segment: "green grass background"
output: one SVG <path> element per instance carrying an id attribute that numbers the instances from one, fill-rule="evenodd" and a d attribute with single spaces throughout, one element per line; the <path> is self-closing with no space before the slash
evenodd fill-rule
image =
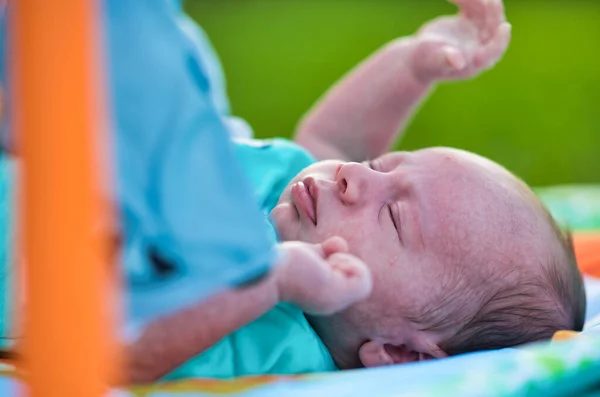
<path id="1" fill-rule="evenodd" d="M 398 147 L 406 150 L 437 145 L 446 145 L 474 151 L 501 163 L 533 185 L 568 183 L 600 183 L 600 0 L 576 1 L 507 0 L 506 4 L 508 20 L 513 24 L 513 40 L 505 59 L 494 69 L 475 80 L 441 85 L 424 105 L 409 127 L 406 135 Z M 198 0 L 186 2 L 186 10 L 208 33 L 224 65 L 233 112 L 247 120 L 254 129 L 257 137 L 292 136 L 298 121 L 327 88 L 355 65 L 387 41 L 413 32 L 424 22 L 433 17 L 454 12 L 453 6 L 441 0 L 346 0 L 271 0 L 267 1 Z"/>

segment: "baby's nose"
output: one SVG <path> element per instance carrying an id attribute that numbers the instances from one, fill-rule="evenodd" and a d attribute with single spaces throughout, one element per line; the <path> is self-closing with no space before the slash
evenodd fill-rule
<path id="1" fill-rule="evenodd" d="M 363 164 L 351 162 L 341 166 L 336 175 L 336 184 L 342 201 L 347 205 L 353 205 L 360 204 L 366 196 L 370 189 L 370 184 L 374 183 L 375 172 Z"/>

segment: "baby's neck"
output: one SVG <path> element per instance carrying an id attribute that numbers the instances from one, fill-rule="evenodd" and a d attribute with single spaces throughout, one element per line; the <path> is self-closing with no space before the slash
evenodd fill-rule
<path id="1" fill-rule="evenodd" d="M 358 353 L 360 346 L 360 341 L 353 342 L 352 337 L 346 332 L 343 337 L 339 337 L 340 333 L 335 332 L 335 320 L 331 321 L 331 317 L 315 316 L 305 315 L 309 323 L 315 331 L 326 347 L 330 354 L 337 368 L 342 370 L 347 369 L 361 368 L 363 366 L 359 358 Z"/>

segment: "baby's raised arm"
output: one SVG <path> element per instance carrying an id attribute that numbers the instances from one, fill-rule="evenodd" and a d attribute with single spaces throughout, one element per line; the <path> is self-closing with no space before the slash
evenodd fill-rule
<path id="1" fill-rule="evenodd" d="M 354 161 L 361 161 L 381 155 L 390 148 L 420 103 L 438 81 L 472 78 L 497 63 L 504 53 L 510 40 L 510 25 L 506 21 L 502 0 L 451 0 L 460 7 L 459 15 L 439 18 L 424 25 L 415 35 L 390 42 L 335 85 L 302 121 L 297 132 L 296 141 L 314 154 L 319 159 L 335 158 Z"/>

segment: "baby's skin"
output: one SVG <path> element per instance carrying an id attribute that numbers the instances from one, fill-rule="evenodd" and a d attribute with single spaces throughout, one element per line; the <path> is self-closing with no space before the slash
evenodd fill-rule
<path id="1" fill-rule="evenodd" d="M 533 258 L 545 255 L 553 237 L 539 202 L 529 188 L 499 165 L 471 153 L 449 148 L 430 148 L 411 152 L 394 152 L 361 163 L 336 160 L 322 161 L 306 168 L 288 186 L 271 214 L 281 238 L 285 241 L 303 241 L 313 243 L 337 241 L 346 253 L 343 257 L 327 258 L 334 270 L 343 274 L 350 290 L 362 295 L 367 282 L 373 286 L 368 298 L 332 315 L 309 316 L 309 320 L 328 348 L 339 369 L 374 366 L 445 357 L 446 353 L 440 346 L 468 323 L 488 300 L 487 294 L 499 291 L 508 283 L 519 283 L 541 273 L 541 262 L 512 259 L 528 256 Z M 320 314 L 318 305 L 307 307 L 310 299 L 296 297 L 291 300 L 305 305 L 310 312 Z M 362 259 L 370 270 L 371 280 L 364 273 L 352 256 Z M 319 272 L 295 273 L 294 277 L 324 277 Z M 292 266 L 287 271 L 298 271 Z"/>
<path id="2" fill-rule="evenodd" d="M 242 289 L 226 291 L 195 307 L 160 319 L 150 324 L 128 350 L 129 381 L 140 382 L 155 380 L 211 346 L 226 335 L 259 317 L 279 302 L 292 302 L 306 312 L 340 368 L 380 365 L 446 356 L 436 343 L 447 335 L 418 332 L 407 319 L 416 315 L 444 293 L 438 256 L 448 254 L 447 233 L 492 235 L 493 221 L 486 230 L 473 229 L 471 219 L 491 210 L 492 196 L 512 201 L 526 190 L 516 179 L 496 164 L 469 153 L 446 149 L 429 149 L 412 153 L 387 153 L 419 104 L 438 82 L 471 78 L 497 64 L 510 42 L 510 25 L 506 22 L 502 0 L 454 0 L 461 10 L 458 15 L 439 18 L 424 25 L 415 35 L 391 41 L 335 85 L 301 122 L 295 140 L 322 161 L 306 169 L 289 185 L 272 214 L 278 232 L 284 241 L 278 245 L 280 259 L 270 274 L 258 282 Z M 341 331 L 345 326 L 368 322 L 373 326 L 350 332 Z M 498 180 L 505 181 L 487 191 L 478 187 Z M 478 244 L 466 237 L 465 244 Z M 477 277 L 486 277 L 483 270 Z"/>

